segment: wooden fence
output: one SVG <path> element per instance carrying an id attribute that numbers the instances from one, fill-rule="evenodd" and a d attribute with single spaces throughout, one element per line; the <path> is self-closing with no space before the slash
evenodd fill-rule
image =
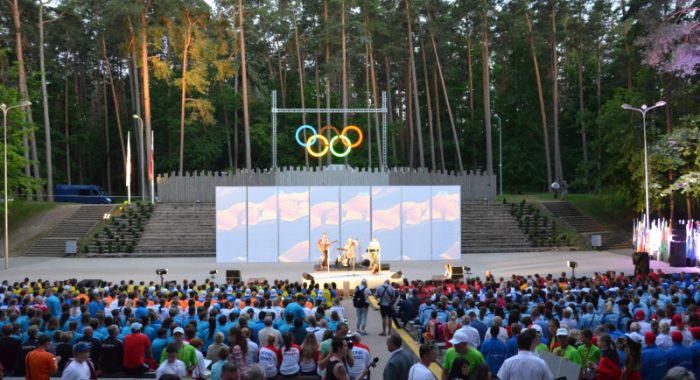
<path id="1" fill-rule="evenodd" d="M 439 171 L 433 172 L 426 170 L 402 168 L 393 168 L 383 172 L 376 168 L 371 169 L 327 170 L 320 170 L 316 168 L 285 167 L 274 171 L 266 169 L 238 170 L 234 172 L 217 172 L 205 171 L 180 174 L 174 172 L 157 175 L 157 194 L 159 202 L 172 203 L 192 203 L 196 202 L 215 203 L 215 187 L 220 186 L 336 186 L 427 185 L 461 185 L 461 200 L 496 200 L 496 177 L 474 171 L 468 172 Z"/>

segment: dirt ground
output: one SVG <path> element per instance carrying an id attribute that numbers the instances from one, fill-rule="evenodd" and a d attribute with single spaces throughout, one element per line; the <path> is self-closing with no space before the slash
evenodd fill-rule
<path id="1" fill-rule="evenodd" d="M 23 254 L 31 245 L 35 240 L 40 238 L 51 230 L 63 220 L 73 215 L 80 207 L 80 205 L 70 204 L 58 204 L 56 207 L 36 214 L 23 221 L 18 225 L 14 226 L 11 218 L 9 221 L 10 229 L 9 246 L 10 256 L 16 256 Z M 0 238 L 0 247 L 4 247 L 4 234 Z"/>

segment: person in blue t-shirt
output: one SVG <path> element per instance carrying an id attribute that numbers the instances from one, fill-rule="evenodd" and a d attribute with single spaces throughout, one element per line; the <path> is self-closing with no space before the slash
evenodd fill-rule
<path id="1" fill-rule="evenodd" d="M 506 358 L 509 358 L 513 356 L 517 355 L 518 351 L 517 340 L 517 336 L 521 333 L 522 328 L 519 324 L 515 323 L 511 324 L 512 337 L 507 340 L 506 345 Z"/>
<path id="2" fill-rule="evenodd" d="M 646 347 L 642 350 L 642 366 L 640 371 L 643 380 L 659 380 L 664 377 L 668 369 L 668 358 L 666 352 L 660 348 L 655 344 L 656 340 L 656 336 L 653 332 L 649 331 L 644 334 Z"/>
<path id="3" fill-rule="evenodd" d="M 152 341 L 151 347 L 153 354 L 153 358 L 159 358 L 163 350 L 171 340 L 167 336 L 167 328 L 160 328 L 157 332 L 157 338 Z"/>
<path id="4" fill-rule="evenodd" d="M 61 302 L 58 297 L 55 296 L 53 291 L 54 290 L 50 288 L 46 290 L 46 295 L 47 297 L 45 302 L 49 309 L 51 317 L 60 317 L 62 313 Z"/>
<path id="5" fill-rule="evenodd" d="M 689 371 L 693 371 L 693 356 L 690 348 L 683 346 L 683 334 L 679 331 L 673 331 L 671 335 L 673 343 L 672 347 L 666 351 L 668 358 L 668 367 L 671 368 L 678 366 L 682 366 Z"/>
<path id="6" fill-rule="evenodd" d="M 500 326 L 492 326 L 489 332 L 489 337 L 482 344 L 479 350 L 482 354 L 492 374 L 497 374 L 506 359 L 506 353 L 507 349 L 506 346 L 498 337 L 500 330 Z"/>

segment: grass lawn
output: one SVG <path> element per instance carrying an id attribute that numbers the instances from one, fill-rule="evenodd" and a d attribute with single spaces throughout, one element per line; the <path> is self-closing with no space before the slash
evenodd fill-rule
<path id="1" fill-rule="evenodd" d="M 631 221 L 637 216 L 634 211 L 624 206 L 622 202 L 611 197 L 602 196 L 597 194 L 569 194 L 567 200 L 577 208 L 583 214 L 591 217 L 607 227 L 613 229 L 631 229 Z M 553 200 L 551 193 L 533 193 L 529 194 L 507 194 L 497 199 L 502 200 L 504 197 L 509 203 L 520 202 L 523 198 L 529 203 L 536 203 Z"/>
<path id="2" fill-rule="evenodd" d="M 22 225 L 22 223 L 38 213 L 52 209 L 58 206 L 53 202 L 17 201 L 8 202 L 10 206 L 9 209 L 8 216 L 10 224 L 10 230 L 14 230 L 18 226 Z"/>

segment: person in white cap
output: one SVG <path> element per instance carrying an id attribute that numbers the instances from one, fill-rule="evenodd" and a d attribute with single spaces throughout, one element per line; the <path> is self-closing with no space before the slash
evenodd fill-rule
<path id="1" fill-rule="evenodd" d="M 442 379 L 446 380 L 451 371 L 452 365 L 457 358 L 462 358 L 469 363 L 469 373 L 474 373 L 476 366 L 485 362 L 484 356 L 475 348 L 469 346 L 469 337 L 463 331 L 457 330 L 449 342 L 454 346 L 448 349 L 447 349 L 444 356 L 442 365 L 443 369 Z"/>
<path id="2" fill-rule="evenodd" d="M 499 379 L 518 380 L 553 380 L 554 376 L 544 361 L 532 352 L 541 341 L 534 329 L 528 329 L 517 336 L 518 354 L 506 360 L 501 367 L 497 374 Z"/>
<path id="3" fill-rule="evenodd" d="M 582 364 L 581 357 L 578 351 L 574 347 L 569 344 L 569 332 L 567 328 L 562 327 L 556 330 L 556 335 L 559 346 L 553 352 L 555 355 L 563 357 L 575 363 L 580 365 Z"/>
<path id="4" fill-rule="evenodd" d="M 197 359 L 194 347 L 184 342 L 184 329 L 181 327 L 176 327 L 173 331 L 172 335 L 174 340 L 173 344 L 175 344 L 178 349 L 177 355 L 177 359 L 183 362 L 185 366 L 188 371 L 192 371 L 196 367 L 197 363 Z M 167 357 L 167 353 L 164 349 L 161 354 L 160 363 L 165 361 Z"/>

